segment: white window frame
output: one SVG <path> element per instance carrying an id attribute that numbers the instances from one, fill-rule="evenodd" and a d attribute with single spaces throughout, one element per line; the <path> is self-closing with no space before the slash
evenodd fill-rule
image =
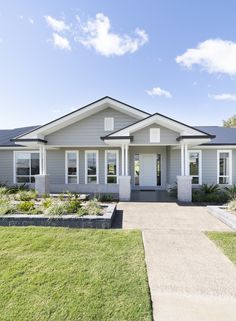
<path id="1" fill-rule="evenodd" d="M 13 151 L 13 180 L 14 184 L 24 184 L 24 183 L 18 183 L 17 180 L 17 176 L 23 176 L 21 177 L 25 176 L 23 175 L 17 175 L 16 170 L 17 170 L 16 165 L 16 159 L 17 159 L 16 155 L 20 153 L 29 153 L 27 154 L 38 153 L 39 155 L 39 163 L 40 161 L 40 151 L 38 150 L 22 150 L 20 151 Z M 36 176 L 34 175 L 25 175 L 26 177 L 30 176 L 28 177 Z M 30 169 L 31 167 L 31 157 L 30 159 Z M 35 184 L 30 182 L 29 183 L 25 183 L 27 184 Z M 39 170 L 39 175 L 40 173 L 40 168 Z"/>
<path id="2" fill-rule="evenodd" d="M 150 143 L 160 143 L 160 128 L 154 127 L 152 128 L 150 128 Z"/>
<path id="3" fill-rule="evenodd" d="M 192 182 L 192 185 L 202 185 L 202 150 L 188 150 L 188 173 L 186 174 L 190 175 L 190 157 L 190 153 L 198 153 L 199 155 L 199 171 L 198 175 L 191 175 L 193 177 L 198 177 L 199 181 L 199 183 L 197 184 L 193 184 Z"/>
<path id="4" fill-rule="evenodd" d="M 65 184 L 79 184 L 79 151 L 77 150 L 66 150 L 65 153 Z M 68 154 L 70 153 L 75 153 L 76 155 L 76 170 L 77 174 L 75 175 L 68 175 Z M 77 182 L 75 183 L 69 183 L 68 178 L 68 176 L 72 177 L 74 177 L 72 176 L 77 177 Z"/>
<path id="5" fill-rule="evenodd" d="M 99 151 L 97 150 L 85 150 L 85 184 L 91 184 L 93 183 L 88 183 L 88 177 L 91 176 L 91 177 L 95 176 L 95 175 L 88 175 L 88 166 L 87 162 L 88 160 L 88 156 L 87 158 L 88 153 L 96 153 L 96 179 L 96 183 L 94 184 L 99 184 Z"/>
<path id="6" fill-rule="evenodd" d="M 104 131 L 113 131 L 114 129 L 114 118 L 112 117 L 105 117 L 104 120 Z M 110 127 L 108 126 L 109 122 L 110 121 L 111 121 L 111 125 Z"/>
<path id="7" fill-rule="evenodd" d="M 232 185 L 232 150 L 217 150 L 217 184 L 225 186 L 223 185 Z M 220 166 L 219 162 L 220 158 L 220 153 L 229 153 L 229 175 L 224 176 L 220 175 Z M 229 179 L 229 183 L 227 184 L 220 184 L 219 179 L 221 177 L 228 177 Z"/>
<path id="8" fill-rule="evenodd" d="M 115 184 L 118 184 L 119 168 L 119 150 L 105 150 L 105 184 L 110 184 L 112 183 L 108 183 L 107 180 L 108 176 L 107 171 L 107 154 L 110 152 L 112 152 L 116 154 L 116 158 L 117 164 L 116 169 L 117 167 L 116 171 L 116 175 L 109 175 L 109 177 L 116 177 L 117 181 Z"/>

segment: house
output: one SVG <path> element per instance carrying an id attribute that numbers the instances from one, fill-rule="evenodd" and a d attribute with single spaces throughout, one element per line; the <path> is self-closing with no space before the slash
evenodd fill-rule
<path id="1" fill-rule="evenodd" d="M 129 200 L 131 190 L 150 189 L 165 189 L 178 182 L 178 199 L 190 201 L 192 186 L 198 187 L 204 183 L 209 184 L 231 185 L 236 183 L 236 128 L 225 128 L 214 126 L 193 127 L 158 113 L 151 114 L 109 97 L 105 97 L 44 125 L 10 130 L 0 130 L 0 183 L 19 184 L 26 183 L 32 185 L 41 193 L 52 192 L 56 193 L 68 190 L 86 193 L 110 193 L 119 194 L 120 200 Z"/>

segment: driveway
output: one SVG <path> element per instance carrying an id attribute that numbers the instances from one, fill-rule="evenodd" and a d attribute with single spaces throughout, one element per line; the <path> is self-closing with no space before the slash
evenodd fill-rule
<path id="1" fill-rule="evenodd" d="M 236 268 L 233 264 L 205 235 L 202 231 L 232 231 L 228 227 L 207 212 L 205 207 L 180 206 L 175 203 L 119 203 L 118 209 L 123 212 L 123 229 L 142 229 L 149 282 L 151 292 L 155 321 L 236 321 Z"/>

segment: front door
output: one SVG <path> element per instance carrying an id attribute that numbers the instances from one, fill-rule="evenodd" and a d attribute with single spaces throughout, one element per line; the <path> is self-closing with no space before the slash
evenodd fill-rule
<path id="1" fill-rule="evenodd" d="M 157 184 L 157 167 L 156 169 L 157 155 L 155 154 L 140 154 L 140 186 L 156 186 Z"/>

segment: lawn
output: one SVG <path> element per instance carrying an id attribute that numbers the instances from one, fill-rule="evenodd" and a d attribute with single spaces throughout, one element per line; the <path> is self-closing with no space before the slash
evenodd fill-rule
<path id="1" fill-rule="evenodd" d="M 141 233 L 137 231 L 93 230 L 81 230 L 61 228 L 17 227 L 0 227 L 0 320 L 8 321 L 51 320 L 59 321 L 63 320 L 70 321 L 104 321 L 143 321 L 152 320 L 152 314 Z"/>
<path id="2" fill-rule="evenodd" d="M 230 232 L 207 232 L 207 236 L 213 241 L 214 241 L 219 248 L 223 251 L 226 256 L 228 256 L 231 261 L 236 265 L 236 233 Z"/>

